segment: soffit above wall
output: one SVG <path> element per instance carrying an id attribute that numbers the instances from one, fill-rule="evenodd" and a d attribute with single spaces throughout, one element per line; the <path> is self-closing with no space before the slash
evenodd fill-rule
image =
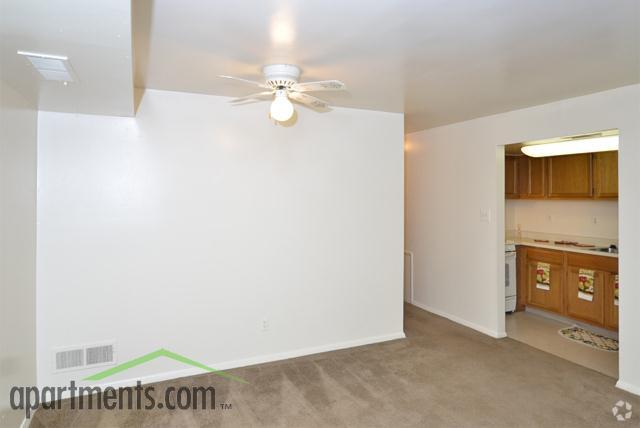
<path id="1" fill-rule="evenodd" d="M 2 79 L 24 95 L 37 98 L 38 109 L 66 112 L 129 116 L 134 114 L 132 43 L 131 38 L 131 9 L 129 0 L 111 0 L 102 2 L 73 0 L 42 1 L 34 0 L 2 1 L 0 17 L 0 58 Z M 25 58 L 17 55 L 18 50 L 67 56 L 79 81 L 64 86 L 61 82 L 45 81 Z"/>

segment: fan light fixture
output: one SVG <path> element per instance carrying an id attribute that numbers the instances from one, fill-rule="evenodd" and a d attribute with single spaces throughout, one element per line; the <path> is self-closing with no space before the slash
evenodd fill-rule
<path id="1" fill-rule="evenodd" d="M 265 100 L 273 100 L 270 107 L 270 117 L 278 122 L 285 122 L 293 116 L 294 112 L 292 101 L 310 108 L 318 112 L 325 112 L 331 110 L 328 103 L 309 94 L 309 92 L 324 91 L 338 91 L 346 89 L 345 84 L 338 80 L 327 80 L 307 82 L 299 82 L 301 71 L 299 67 L 291 64 L 270 64 L 263 67 L 264 82 L 260 82 L 221 74 L 219 77 L 256 86 L 263 91 L 230 100 L 233 105 L 240 105 L 250 102 Z"/>
<path id="2" fill-rule="evenodd" d="M 291 102 L 288 98 L 286 90 L 277 90 L 275 94 L 275 98 L 271 105 L 270 112 L 271 118 L 279 122 L 284 122 L 288 120 L 292 117 L 294 112 L 294 108 Z"/>
<path id="3" fill-rule="evenodd" d="M 617 135 L 605 136 L 577 139 L 558 142 L 523 146 L 520 150 L 526 155 L 532 157 L 541 157 L 565 155 L 609 151 L 618 151 L 619 139 Z"/>

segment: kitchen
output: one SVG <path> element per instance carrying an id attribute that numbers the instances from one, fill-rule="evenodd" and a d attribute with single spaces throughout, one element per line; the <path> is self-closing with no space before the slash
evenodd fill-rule
<path id="1" fill-rule="evenodd" d="M 618 130 L 607 130 L 586 135 L 572 136 L 505 146 L 505 286 L 506 333 L 511 338 L 614 377 L 618 375 L 618 188 Z"/>

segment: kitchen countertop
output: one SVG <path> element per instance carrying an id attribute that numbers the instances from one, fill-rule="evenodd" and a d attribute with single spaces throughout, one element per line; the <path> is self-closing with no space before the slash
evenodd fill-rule
<path id="1" fill-rule="evenodd" d="M 521 237 L 523 238 L 516 238 L 509 240 L 517 245 L 522 245 L 541 248 L 564 251 L 607 257 L 619 258 L 617 253 L 609 253 L 590 250 L 589 248 L 582 248 L 570 245 L 555 244 L 553 239 L 549 239 L 549 242 L 537 242 L 532 238 Z M 578 239 L 572 239 L 575 241 L 583 243 L 590 243 L 590 242 Z M 607 245 L 595 245 L 598 247 L 609 246 Z"/>

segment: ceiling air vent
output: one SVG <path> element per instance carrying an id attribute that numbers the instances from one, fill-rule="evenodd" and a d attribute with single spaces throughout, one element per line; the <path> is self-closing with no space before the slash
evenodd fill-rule
<path id="1" fill-rule="evenodd" d="M 40 53 L 21 51 L 17 51 L 17 54 L 26 57 L 34 67 L 41 75 L 45 80 L 56 81 L 71 82 L 76 81 L 73 71 L 67 57 Z"/>

